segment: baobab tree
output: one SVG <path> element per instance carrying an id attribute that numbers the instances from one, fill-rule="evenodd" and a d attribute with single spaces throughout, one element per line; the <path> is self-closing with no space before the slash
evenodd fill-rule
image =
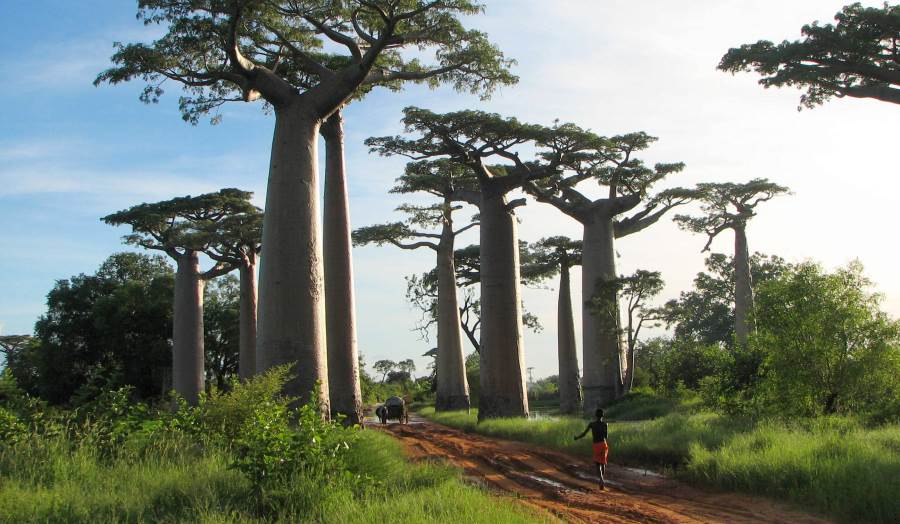
<path id="1" fill-rule="evenodd" d="M 260 272 L 257 371 L 294 362 L 296 378 L 286 386 L 286 392 L 305 400 L 319 382 L 320 404 L 328 406 L 328 375 L 325 354 L 325 319 L 322 250 L 318 236 L 318 192 L 317 141 L 321 124 L 338 109 L 376 85 L 398 90 L 408 81 L 433 85 L 444 83 L 487 96 L 498 85 L 512 84 L 518 79 L 507 71 L 512 63 L 481 32 L 464 28 L 461 18 L 482 12 L 482 4 L 469 0 L 430 1 L 350 0 L 251 1 L 247 0 L 142 0 L 137 15 L 144 23 L 164 25 L 166 34 L 149 44 L 117 44 L 112 60 L 114 66 L 101 73 L 94 83 L 119 83 L 138 78 L 146 82 L 141 98 L 145 103 L 159 100 L 166 80 L 182 85 L 185 93 L 179 103 L 184 120 L 195 123 L 206 114 L 218 121 L 217 110 L 227 102 L 263 100 L 276 116 L 266 199 Z M 341 55 L 321 53 L 325 46 L 342 51 Z M 434 57 L 430 65 L 422 54 Z"/>
<path id="2" fill-rule="evenodd" d="M 526 184 L 525 189 L 539 201 L 550 204 L 583 225 L 582 285 L 582 299 L 585 306 L 598 300 L 606 304 L 606 314 L 598 314 L 601 308 L 582 307 L 583 375 L 584 405 L 585 413 L 592 414 L 596 407 L 608 404 L 623 394 L 625 365 L 617 287 L 611 284 L 617 279 L 615 259 L 615 239 L 636 233 L 655 223 L 670 210 L 690 201 L 694 193 L 689 189 L 668 189 L 648 198 L 647 193 L 656 182 L 683 169 L 683 163 L 661 163 L 649 168 L 636 155 L 650 146 L 657 139 L 641 132 L 603 138 L 569 124 L 556 127 L 551 137 L 557 141 L 578 141 L 587 143 L 589 147 L 562 171 L 537 183 Z M 590 180 L 606 189 L 606 196 L 595 199 L 575 189 L 578 184 Z M 646 201 L 644 208 L 626 217 L 619 217 Z"/>
<path id="3" fill-rule="evenodd" d="M 372 138 L 366 140 L 373 150 L 385 155 L 402 155 L 415 159 L 444 158 L 472 170 L 478 182 L 479 194 L 481 305 L 482 314 L 480 363 L 481 379 L 479 419 L 509 416 L 528 416 L 528 404 L 526 392 L 519 285 L 520 271 L 515 208 L 526 204 L 525 199 L 508 200 L 507 195 L 524 184 L 553 175 L 568 158 L 568 144 L 551 143 L 547 138 L 548 128 L 522 123 L 515 119 L 477 111 L 466 111 L 438 114 L 422 109 L 410 107 L 404 110 L 403 121 L 408 131 L 420 134 L 417 138 L 390 137 Z M 532 161 L 522 161 L 518 149 L 526 145 L 538 146 L 537 153 Z M 486 164 L 494 159 L 508 162 L 500 166 Z"/>
<path id="4" fill-rule="evenodd" d="M 881 7 L 863 7 L 857 2 L 845 7 L 835 15 L 836 24 L 821 25 L 817 22 L 803 26 L 801 31 L 804 39 L 791 42 L 786 40 L 779 44 L 764 40 L 730 49 L 722 58 L 718 68 L 727 72 L 754 71 L 764 76 L 758 82 L 765 87 L 795 86 L 806 91 L 801 97 L 801 105 L 812 108 L 834 97 L 871 98 L 900 105 L 900 5 L 891 6 L 886 3 Z"/>
<path id="5" fill-rule="evenodd" d="M 194 197 L 188 196 L 155 203 L 145 203 L 102 217 L 103 222 L 112 225 L 130 225 L 133 233 L 123 238 L 127 243 L 148 249 L 162 251 L 176 261 L 176 271 L 174 299 L 173 346 L 173 383 L 175 391 L 192 404 L 196 404 L 204 382 L 203 287 L 205 282 L 234 270 L 234 265 L 225 261 L 216 261 L 212 267 L 204 272 L 200 270 L 199 253 L 210 252 L 212 224 L 224 225 L 228 216 L 252 213 L 259 211 L 249 201 L 252 193 L 231 189 L 223 189 L 218 192 L 205 194 Z"/>
<path id="6" fill-rule="evenodd" d="M 559 272 L 560 278 L 558 301 L 558 322 L 557 326 L 558 348 L 558 374 L 560 405 L 560 412 L 566 414 L 576 414 L 582 410 L 582 399 L 580 373 L 578 362 L 573 310 L 572 306 L 570 276 L 571 267 L 581 264 L 582 242 L 573 240 L 561 235 L 542 239 L 531 246 L 534 253 L 536 266 L 548 269 L 544 274 L 547 279 Z"/>
<path id="7" fill-rule="evenodd" d="M 708 251 L 714 238 L 725 230 L 730 229 L 734 231 L 734 283 L 735 339 L 738 344 L 745 345 L 752 328 L 753 295 L 749 251 L 746 234 L 747 223 L 755 214 L 756 206 L 777 196 L 789 192 L 788 188 L 778 185 L 763 178 L 758 178 L 745 183 L 702 183 L 697 186 L 698 195 L 704 215 L 697 217 L 678 215 L 674 219 L 683 228 L 694 233 L 706 233 L 708 240 L 702 251 Z"/>
<path id="8" fill-rule="evenodd" d="M 263 213 L 255 206 L 252 211 L 229 215 L 220 220 L 196 225 L 208 236 L 206 254 L 215 261 L 237 267 L 239 271 L 240 298 L 239 303 L 239 358 L 238 373 L 241 380 L 246 380 L 256 373 L 257 301 L 257 287 L 256 272 L 258 257 L 261 247 Z"/>
<path id="9" fill-rule="evenodd" d="M 437 259 L 436 264 L 437 297 L 436 308 L 438 342 L 436 360 L 436 374 L 437 386 L 435 410 L 469 409 L 470 403 L 460 332 L 460 314 L 457 295 L 456 274 L 454 263 L 454 246 L 456 237 L 479 224 L 474 222 L 454 230 L 453 212 L 462 208 L 457 202 L 477 202 L 478 196 L 474 177 L 467 167 L 445 160 L 410 162 L 391 193 L 426 192 L 441 199 L 441 203 L 431 206 L 402 205 L 397 209 L 409 215 L 405 221 L 364 227 L 354 231 L 353 238 L 356 245 L 374 244 L 379 245 L 390 244 L 408 250 L 427 248 L 434 251 Z M 440 232 L 431 232 L 438 227 Z"/>

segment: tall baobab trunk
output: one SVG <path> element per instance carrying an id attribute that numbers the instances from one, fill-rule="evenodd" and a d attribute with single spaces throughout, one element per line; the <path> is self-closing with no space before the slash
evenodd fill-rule
<path id="1" fill-rule="evenodd" d="M 479 419 L 499 417 L 528 417 L 528 408 L 521 320 L 521 305 L 519 293 L 519 257 L 516 218 L 504 195 L 487 187 L 482 187 L 480 211 L 480 236 L 481 310 L 483 321 L 481 331 Z"/>
<path id="2" fill-rule="evenodd" d="M 597 213 L 584 223 L 582 274 L 583 319 L 584 411 L 590 416 L 598 406 L 606 406 L 618 397 L 622 389 L 622 350 L 617 291 L 611 286 L 603 285 L 617 278 L 615 263 L 614 230 L 612 215 Z M 589 304 L 592 297 L 598 298 L 599 304 L 593 306 Z"/>
<path id="3" fill-rule="evenodd" d="M 438 340 L 435 367 L 435 375 L 437 384 L 435 410 L 469 409 L 470 402 L 460 330 L 460 316 L 458 304 L 454 259 L 453 259 L 455 239 L 450 211 L 446 209 L 437 255 L 438 290 L 437 333 Z"/>
<path id="4" fill-rule="evenodd" d="M 257 351 L 256 366 L 258 373 L 282 364 L 292 364 L 295 377 L 285 386 L 285 393 L 307 401 L 316 384 L 320 385 L 319 402 L 324 414 L 329 413 L 328 374 L 325 351 L 323 270 L 318 228 L 318 207 L 317 146 L 320 120 L 297 100 L 290 104 L 277 108 L 264 215 L 260 274 Z"/>
<path id="5" fill-rule="evenodd" d="M 332 415 L 343 414 L 348 425 L 360 424 L 362 420 L 361 399 L 356 332 L 350 224 L 347 181 L 344 159 L 344 139 L 342 113 L 339 109 L 322 124 L 321 133 L 325 141 L 326 153 L 323 232 L 324 240 L 323 249 L 324 263 L 327 353 L 329 390 Z"/>
<path id="6" fill-rule="evenodd" d="M 246 259 L 240 266 L 240 303 L 239 322 L 239 376 L 241 380 L 246 380 L 256 374 L 257 302 L 256 261 L 256 254 L 251 250 Z"/>
<path id="7" fill-rule="evenodd" d="M 174 293 L 173 354 L 173 384 L 175 391 L 191 405 L 198 403 L 200 393 L 204 387 L 204 335 L 203 312 L 203 293 L 204 283 L 200 275 L 198 254 L 192 250 L 176 257 L 177 266 Z"/>
<path id="8" fill-rule="evenodd" d="M 564 414 L 576 414 L 580 412 L 582 407 L 582 399 L 580 383 L 572 303 L 571 298 L 570 267 L 564 262 L 560 269 L 560 287 L 558 305 L 558 346 L 560 411 Z"/>
<path id="9" fill-rule="evenodd" d="M 734 270 L 735 274 L 735 333 L 737 344 L 746 345 L 749 334 L 753 329 L 751 317 L 754 304 L 750 266 L 750 258 L 745 229 L 742 225 L 733 228 L 735 235 Z"/>

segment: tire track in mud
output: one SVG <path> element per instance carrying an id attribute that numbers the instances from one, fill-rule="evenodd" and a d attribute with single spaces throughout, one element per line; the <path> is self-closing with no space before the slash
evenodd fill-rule
<path id="1" fill-rule="evenodd" d="M 522 443 L 500 440 L 464 432 L 414 417 L 412 424 L 372 425 L 398 438 L 404 445 L 409 456 L 415 460 L 447 461 L 463 469 L 468 478 L 495 491 L 516 496 L 517 500 L 548 512 L 560 519 L 570 522 L 648 523 L 751 523 L 820 524 L 828 521 L 762 498 L 701 490 L 653 473 L 610 465 L 607 470 L 607 491 L 599 491 L 593 465 L 589 460 Z"/>

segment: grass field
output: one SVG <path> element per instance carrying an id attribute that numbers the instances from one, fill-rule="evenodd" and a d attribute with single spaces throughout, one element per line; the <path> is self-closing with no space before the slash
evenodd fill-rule
<path id="1" fill-rule="evenodd" d="M 316 522 L 333 523 L 376 522 L 476 522 L 491 523 L 546 522 L 546 518 L 506 499 L 494 497 L 461 481 L 459 471 L 446 465 L 407 463 L 396 440 L 375 431 L 362 431 L 355 440 L 348 457 L 349 475 L 368 475 L 377 480 L 362 490 L 354 490 L 352 482 L 331 486 L 311 485 L 301 477 L 266 495 L 264 516 L 253 509 L 256 505 L 248 479 L 227 466 L 232 458 L 223 450 L 200 449 L 188 442 L 158 442 L 153 452 L 142 457 L 110 459 L 100 456 L 88 446 L 74 446 L 63 437 L 49 438 L 0 447 L 0 522 L 30 523 L 61 522 Z"/>
<path id="2" fill-rule="evenodd" d="M 769 496 L 794 502 L 846 522 L 900 523 L 900 424 L 869 428 L 850 418 L 826 418 L 809 421 L 782 422 L 741 420 L 702 410 L 691 403 L 675 403 L 669 400 L 638 397 L 609 410 L 611 462 L 660 469 L 692 483 Z M 572 437 L 584 429 L 585 421 L 579 418 L 495 419 L 477 423 L 477 412 L 434 412 L 433 408 L 424 408 L 420 413 L 439 423 L 486 435 L 536 444 L 581 456 L 591 456 L 589 438 L 575 442 Z M 656 417 L 648 420 L 633 420 L 649 413 Z"/>

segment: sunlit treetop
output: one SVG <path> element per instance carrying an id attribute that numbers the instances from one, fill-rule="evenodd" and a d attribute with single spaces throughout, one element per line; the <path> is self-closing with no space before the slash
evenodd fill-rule
<path id="1" fill-rule="evenodd" d="M 481 32 L 465 28 L 461 18 L 483 12 L 482 3 L 465 0 L 139 0 L 138 18 L 148 25 L 161 25 L 167 33 L 150 43 L 115 44 L 112 67 L 101 73 L 94 83 L 118 83 L 138 78 L 146 83 L 141 98 L 144 102 L 157 102 L 168 80 L 185 88 L 179 104 L 184 119 L 195 124 L 202 115 L 210 114 L 214 122 L 218 119 L 217 109 L 226 102 L 261 98 L 277 108 L 302 95 L 321 116 L 377 85 L 397 90 L 406 82 L 424 83 L 432 87 L 442 84 L 488 97 L 497 86 L 514 84 L 518 79 L 508 71 L 515 61 L 506 58 Z"/>
<path id="2" fill-rule="evenodd" d="M 555 236 L 542 239 L 530 245 L 530 251 L 535 264 L 547 267 L 547 278 L 559 272 L 562 267 L 571 268 L 572 266 L 581 265 L 582 255 L 582 248 L 583 242 L 580 240 L 574 240 L 564 236 Z"/>
<path id="3" fill-rule="evenodd" d="M 213 193 L 181 197 L 154 203 L 143 203 L 101 218 L 106 223 L 112 225 L 131 225 L 132 233 L 123 237 L 127 243 L 149 249 L 162 251 L 175 258 L 192 251 L 209 253 L 224 235 L 231 235 L 223 228 L 231 223 L 232 217 L 259 213 L 258 209 L 249 202 L 252 193 L 231 188 L 227 188 Z M 233 269 L 233 265 L 218 261 L 213 271 L 221 272 L 228 268 Z M 238 239 L 242 233 L 237 231 Z"/>
<path id="4" fill-rule="evenodd" d="M 834 97 L 872 98 L 893 103 L 900 103 L 900 5 L 889 6 L 886 2 L 881 8 L 863 7 L 858 2 L 845 7 L 835 15 L 836 23 L 820 25 L 817 21 L 802 27 L 803 39 L 776 44 L 765 40 L 730 49 L 720 62 L 718 69 L 735 73 L 741 71 L 755 71 L 764 76 L 758 82 L 765 87 L 793 86 L 807 91 L 801 96 L 801 105 L 812 108 Z"/>
<path id="5" fill-rule="evenodd" d="M 407 107 L 404 111 L 403 124 L 413 139 L 399 136 L 370 138 L 366 141 L 372 151 L 385 155 L 400 155 L 416 160 L 436 158 L 444 158 L 471 168 L 480 185 L 490 184 L 493 190 L 506 193 L 528 181 L 551 176 L 569 162 L 585 147 L 583 143 L 573 140 L 554 140 L 554 127 L 524 123 L 515 118 L 506 118 L 494 113 L 468 110 L 440 114 L 416 107 Z M 535 150 L 532 160 L 523 160 L 520 155 L 526 149 Z M 493 160 L 503 164 L 491 164 Z"/>
<path id="6" fill-rule="evenodd" d="M 782 194 L 789 193 L 789 188 L 773 183 L 764 178 L 758 178 L 745 183 L 702 183 L 697 185 L 698 197 L 704 216 L 696 217 L 678 214 L 673 218 L 683 229 L 698 233 L 708 234 L 708 241 L 702 251 L 708 251 L 712 241 L 718 234 L 727 229 L 742 229 L 755 214 L 756 206 Z"/>

